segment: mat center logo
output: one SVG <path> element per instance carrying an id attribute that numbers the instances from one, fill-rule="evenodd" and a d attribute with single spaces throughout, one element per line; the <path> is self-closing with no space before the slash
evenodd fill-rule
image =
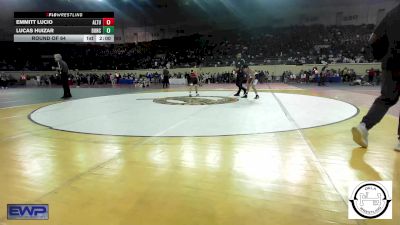
<path id="1" fill-rule="evenodd" d="M 176 105 L 207 105 L 222 104 L 233 103 L 239 101 L 237 100 L 239 99 L 230 97 L 214 96 L 204 96 L 198 97 L 180 96 L 176 96 L 178 97 L 173 97 L 157 98 L 153 100 L 153 102 L 161 104 Z"/>
<path id="2" fill-rule="evenodd" d="M 350 200 L 349 209 L 349 219 L 392 219 L 391 201 L 392 185 L 390 181 L 381 181 L 377 182 L 373 181 L 369 181 L 367 182 L 357 183 L 352 185 L 349 190 L 349 202 Z"/>

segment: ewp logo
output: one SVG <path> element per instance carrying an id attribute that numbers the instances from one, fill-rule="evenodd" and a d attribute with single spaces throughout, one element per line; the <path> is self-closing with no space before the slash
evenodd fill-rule
<path id="1" fill-rule="evenodd" d="M 7 207 L 7 219 L 10 220 L 48 220 L 49 216 L 48 204 L 23 204 L 25 205 L 19 204 L 8 204 Z"/>

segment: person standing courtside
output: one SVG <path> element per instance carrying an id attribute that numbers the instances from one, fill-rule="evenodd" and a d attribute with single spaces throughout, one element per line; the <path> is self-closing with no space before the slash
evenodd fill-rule
<path id="1" fill-rule="evenodd" d="M 379 123 L 391 106 L 395 105 L 398 102 L 400 93 L 400 11 L 400 5 L 399 5 L 389 12 L 376 28 L 374 32 L 371 36 L 369 42 L 372 46 L 374 58 L 382 61 L 382 78 L 381 95 L 376 99 L 366 115 L 363 118 L 361 122 L 358 126 L 352 128 L 353 139 L 356 143 L 365 148 L 368 147 L 368 131 L 378 123 Z M 395 150 L 400 151 L 400 142 L 395 148 Z M 400 138 L 400 125 L 399 123 L 398 132 L 398 138 Z"/>
<path id="2" fill-rule="evenodd" d="M 326 84 L 325 84 L 328 73 L 327 67 L 328 69 L 328 64 L 326 63 L 322 68 L 320 73 L 319 76 L 320 74 L 319 78 L 320 77 L 319 81 L 318 86 L 326 86 Z"/>
<path id="3" fill-rule="evenodd" d="M 164 68 L 163 73 L 163 77 L 162 81 L 163 85 L 163 88 L 169 88 L 169 70 L 166 68 Z"/>
<path id="4" fill-rule="evenodd" d="M 62 99 L 64 99 L 71 98 L 72 96 L 70 92 L 70 90 L 68 80 L 68 70 L 69 72 L 68 66 L 66 62 L 62 60 L 62 56 L 59 54 L 55 54 L 54 57 L 55 61 L 57 62 L 58 66 L 56 69 L 58 70 L 60 77 L 61 75 L 61 80 L 63 88 L 64 93 Z"/>
<path id="5" fill-rule="evenodd" d="M 245 79 L 245 76 L 243 70 L 243 66 L 245 65 L 245 61 L 242 57 L 241 53 L 238 53 L 236 56 L 235 67 L 236 77 L 237 75 L 236 81 L 236 85 L 238 88 L 238 92 L 233 96 L 240 96 L 241 89 L 242 91 L 243 89 L 245 96 L 247 92 L 246 88 L 243 87 L 243 83 Z"/>

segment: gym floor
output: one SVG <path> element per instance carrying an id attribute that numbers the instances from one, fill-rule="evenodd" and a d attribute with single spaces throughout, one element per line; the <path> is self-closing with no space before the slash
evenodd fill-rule
<path id="1" fill-rule="evenodd" d="M 146 131 L 147 125 L 169 131 L 162 133 L 150 130 L 144 135 L 138 134 L 136 130 L 109 130 L 103 134 L 99 125 L 96 132 L 86 131 L 80 116 L 86 115 L 90 105 L 81 104 L 80 108 L 74 107 L 77 125 L 66 127 L 56 124 L 58 111 L 61 119 L 69 115 L 65 113 L 70 104 L 108 98 L 121 99 L 127 96 L 152 95 L 169 96 L 185 90 L 184 86 L 172 87 L 167 90 L 157 86 L 149 89 L 135 88 L 72 88 L 74 98 L 63 103 L 59 99 L 63 90 L 59 88 L 19 88 L 0 91 L 0 224 L 108 225 L 113 224 L 123 225 L 134 224 L 142 225 L 235 224 L 309 225 L 314 224 L 400 224 L 400 154 L 392 149 L 397 144 L 398 106 L 393 107 L 380 123 L 370 131 L 370 145 L 368 149 L 359 148 L 352 140 L 350 129 L 359 122 L 379 93 L 379 87 L 352 87 L 344 85 L 330 85 L 326 88 L 313 85 L 264 84 L 259 86 L 261 94 L 260 102 L 275 99 L 285 109 L 286 116 L 293 117 L 294 129 L 279 130 L 274 120 L 260 121 L 264 126 L 247 126 L 246 119 L 241 127 L 247 129 L 241 133 L 236 130 L 221 129 L 220 125 L 214 127 L 228 133 L 208 135 L 201 126 L 194 128 L 193 132 L 183 125 L 193 119 L 172 122 L 155 126 L 151 119 L 141 125 Z M 393 220 L 348 220 L 348 185 L 357 180 L 372 180 L 393 181 Z M 314 126 L 298 126 L 299 119 L 290 107 L 296 103 L 286 103 L 282 97 L 288 94 L 295 96 L 307 96 L 311 99 L 325 99 L 331 102 L 344 102 L 349 114 L 332 122 L 319 121 L 326 114 L 318 115 L 308 104 L 297 110 L 312 122 L 318 121 Z M 49 204 L 49 221 L 7 221 L 6 204 Z M 207 85 L 200 88 L 201 92 L 222 93 L 227 96 L 235 90 L 234 85 Z M 199 108 L 191 113 L 201 120 L 195 122 L 208 124 L 210 117 L 201 117 L 214 108 L 203 108 Z M 170 115 L 173 111 L 158 112 L 138 110 L 144 115 L 157 113 Z M 194 107 L 190 105 L 165 105 L 153 104 L 158 107 Z M 256 101 L 240 99 L 237 103 L 222 104 L 218 107 Z M 251 127 L 257 129 L 267 127 L 273 129 L 262 132 L 252 132 Z M 103 120 L 105 125 L 111 118 L 107 116 Z M 53 113 L 46 119 L 46 110 Z M 92 109 L 100 114 L 102 109 Z M 239 128 L 229 124 L 228 128 Z"/>

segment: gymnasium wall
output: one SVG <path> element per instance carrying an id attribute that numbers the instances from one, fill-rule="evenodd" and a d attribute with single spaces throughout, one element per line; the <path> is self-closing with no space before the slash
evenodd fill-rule
<path id="1" fill-rule="evenodd" d="M 268 71 L 272 75 L 280 76 L 285 71 L 290 71 L 294 73 L 298 73 L 302 70 L 307 70 L 312 69 L 315 65 L 320 69 L 324 66 L 320 64 L 317 65 L 313 64 L 306 64 L 304 65 L 272 65 L 250 66 L 255 70 L 261 70 Z M 334 69 L 343 69 L 346 67 L 349 69 L 354 69 L 357 75 L 364 75 L 367 69 L 381 69 L 381 63 L 367 63 L 363 64 L 335 64 L 329 65 L 329 68 Z M 48 75 L 55 74 L 55 71 L 0 71 L 13 77 L 18 79 L 22 72 L 26 75 L 34 76 L 39 75 Z M 233 67 L 204 67 L 206 68 L 197 69 L 204 73 L 221 73 L 233 70 Z M 146 74 L 148 72 L 154 73 L 156 72 L 161 73 L 163 69 L 143 69 L 141 70 L 118 70 L 119 74 L 129 73 L 133 73 L 138 76 L 142 74 Z M 91 73 L 115 73 L 115 70 L 86 70 L 84 71 L 80 71 L 78 72 L 84 74 Z M 189 72 L 191 68 L 179 68 L 175 69 L 171 69 L 169 70 L 171 74 L 178 73 L 184 73 Z M 74 70 L 70 72 L 74 74 Z"/>
<path id="2" fill-rule="evenodd" d="M 302 70 L 307 70 L 312 69 L 315 65 L 319 70 L 324 66 L 321 64 L 316 65 L 314 64 L 305 64 L 303 65 L 269 65 L 251 66 L 252 69 L 257 70 L 269 71 L 269 74 L 278 76 L 282 75 L 284 71 L 290 71 L 294 73 L 298 73 Z M 381 69 L 381 63 L 366 63 L 364 64 L 335 64 L 329 65 L 329 68 L 334 69 L 343 69 L 346 67 L 349 69 L 354 69 L 357 75 L 364 75 L 367 69 L 371 69 L 372 68 L 377 69 Z M 233 70 L 233 67 L 208 67 L 204 68 L 198 69 L 203 73 L 221 73 Z M 189 72 L 191 68 L 179 68 L 175 69 L 170 69 L 170 73 L 177 73 L 181 72 L 182 73 Z M 135 70 L 134 73 L 139 74 L 144 74 L 151 71 L 154 72 L 156 71 L 160 73 L 163 70 Z M 124 70 L 119 72 L 124 73 Z"/>

